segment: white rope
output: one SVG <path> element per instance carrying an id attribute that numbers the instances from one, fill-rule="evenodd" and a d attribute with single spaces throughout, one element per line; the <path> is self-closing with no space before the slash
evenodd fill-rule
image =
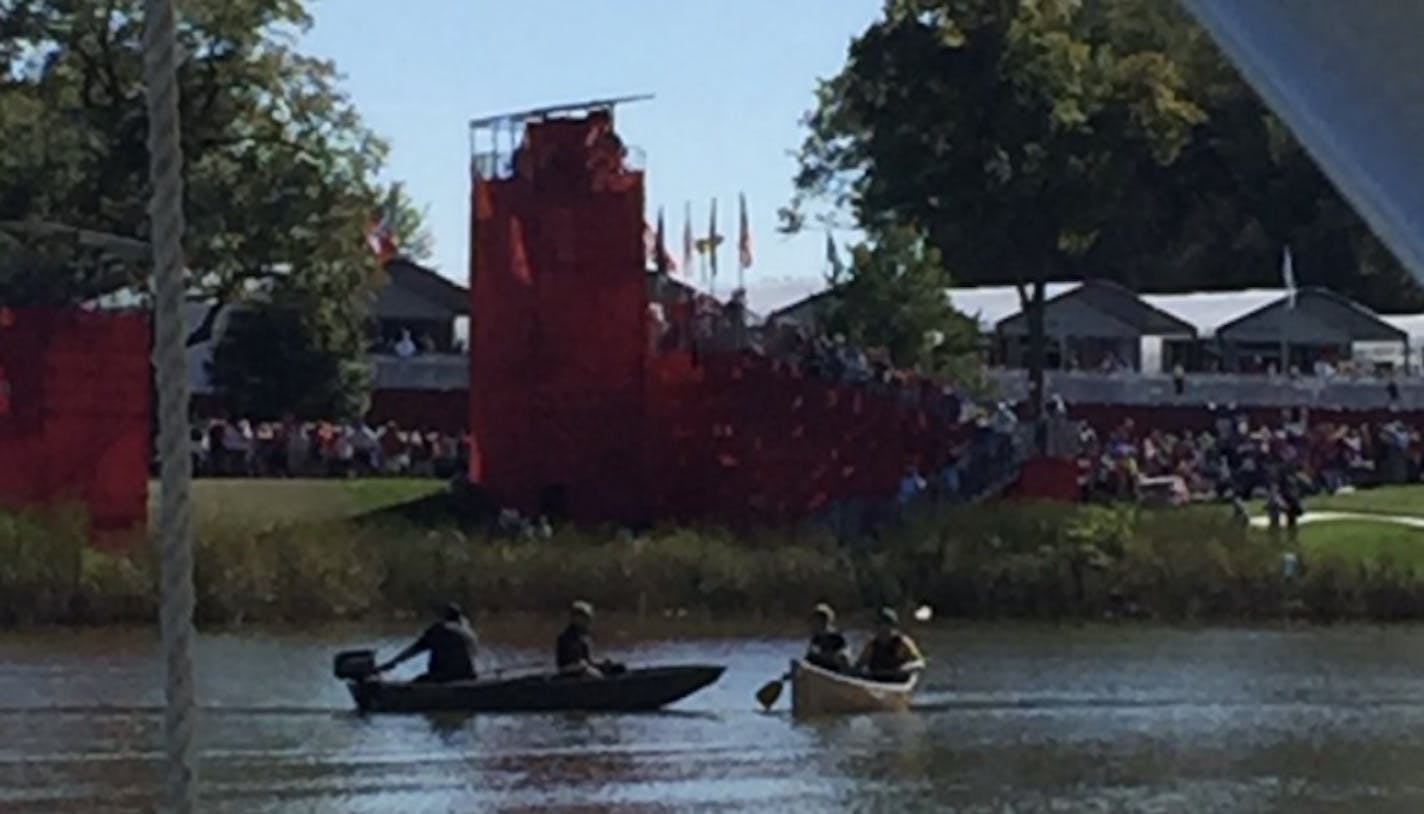
<path id="1" fill-rule="evenodd" d="M 180 142 L 175 23 L 173 0 L 147 0 L 145 9 L 144 70 L 148 104 L 151 201 L 149 209 L 154 266 L 155 316 L 154 364 L 157 370 L 161 475 L 160 533 L 162 578 L 160 628 L 165 669 L 164 766 L 163 809 L 176 814 L 191 814 L 195 805 L 193 742 L 194 697 L 191 654 L 194 602 L 192 568 L 188 394 L 184 343 L 186 335 L 182 310 L 184 295 L 182 152 Z"/>

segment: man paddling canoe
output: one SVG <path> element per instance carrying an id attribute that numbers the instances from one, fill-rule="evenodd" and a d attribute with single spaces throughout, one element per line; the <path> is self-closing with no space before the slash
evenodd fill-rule
<path id="1" fill-rule="evenodd" d="M 836 672 L 850 672 L 849 647 L 846 638 L 835 626 L 835 612 L 828 604 L 820 603 L 813 608 L 810 617 L 810 630 L 811 634 L 805 659 L 808 663 Z"/>
<path id="2" fill-rule="evenodd" d="M 893 608 L 881 608 L 877 616 L 875 636 L 865 645 L 855 666 L 872 680 L 899 683 L 908 680 L 911 673 L 923 669 L 924 665 L 923 657 L 916 643 L 899 629 L 898 615 Z"/>
<path id="3" fill-rule="evenodd" d="M 450 602 L 443 610 L 441 620 L 428 627 L 417 640 L 386 663 L 375 668 L 378 673 L 388 671 L 422 652 L 429 652 L 426 672 L 414 680 L 423 683 L 438 683 L 476 679 L 475 660 L 477 648 L 477 638 L 459 605 Z"/>

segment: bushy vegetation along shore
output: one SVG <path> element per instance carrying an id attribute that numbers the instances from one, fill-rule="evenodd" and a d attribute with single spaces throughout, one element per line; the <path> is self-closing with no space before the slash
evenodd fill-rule
<path id="1" fill-rule="evenodd" d="M 1373 548 L 1369 557 L 1351 557 L 1313 540 L 1300 554 L 1300 568 L 1288 577 L 1281 559 L 1293 542 L 1242 527 L 1218 506 L 1168 510 L 1055 504 L 995 503 L 923 514 L 877 539 L 845 548 L 817 530 L 739 535 L 708 529 L 662 529 L 639 535 L 569 529 L 543 541 L 496 540 L 447 526 L 392 519 L 328 518 L 315 522 L 268 522 L 234 509 L 200 519 L 196 551 L 196 582 L 201 622 L 310 622 L 423 613 L 435 602 L 451 597 L 485 613 L 558 612 L 572 596 L 586 597 L 607 610 L 658 615 L 673 608 L 715 617 L 797 616 L 822 599 L 844 607 L 931 602 L 941 617 L 1065 619 L 1119 617 L 1170 620 L 1262 620 L 1293 616 L 1322 620 L 1424 618 L 1424 576 L 1413 560 Z M 0 514 L 0 624 L 100 624 L 152 620 L 157 607 L 156 566 L 149 544 L 137 542 L 126 555 L 89 549 L 81 514 L 56 509 L 45 513 Z"/>

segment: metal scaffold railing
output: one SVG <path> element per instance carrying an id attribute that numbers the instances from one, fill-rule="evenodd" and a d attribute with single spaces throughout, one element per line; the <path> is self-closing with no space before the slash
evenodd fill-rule
<path id="1" fill-rule="evenodd" d="M 148 141 L 152 195 L 149 212 L 153 261 L 155 335 L 153 357 L 157 375 L 161 477 L 160 531 L 162 572 L 160 625 L 165 674 L 163 806 L 166 811 L 185 814 L 194 811 L 196 791 L 193 745 L 195 707 L 192 660 L 194 594 L 192 581 L 191 462 L 189 455 L 188 396 L 184 342 L 186 337 L 182 307 L 185 289 L 182 241 L 184 232 L 182 158 L 180 139 L 175 12 L 173 0 L 147 0 L 145 8 L 144 67 L 149 122 Z"/>

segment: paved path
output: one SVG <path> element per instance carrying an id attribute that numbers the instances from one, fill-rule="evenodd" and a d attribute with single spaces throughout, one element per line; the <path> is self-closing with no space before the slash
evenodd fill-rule
<path id="1" fill-rule="evenodd" d="M 1325 511 L 1308 511 L 1298 519 L 1298 524 L 1346 520 L 1379 522 L 1424 529 L 1424 517 L 1417 516 L 1351 512 Z M 1269 517 L 1265 515 L 1251 517 L 1250 523 L 1255 528 L 1269 528 Z"/>

